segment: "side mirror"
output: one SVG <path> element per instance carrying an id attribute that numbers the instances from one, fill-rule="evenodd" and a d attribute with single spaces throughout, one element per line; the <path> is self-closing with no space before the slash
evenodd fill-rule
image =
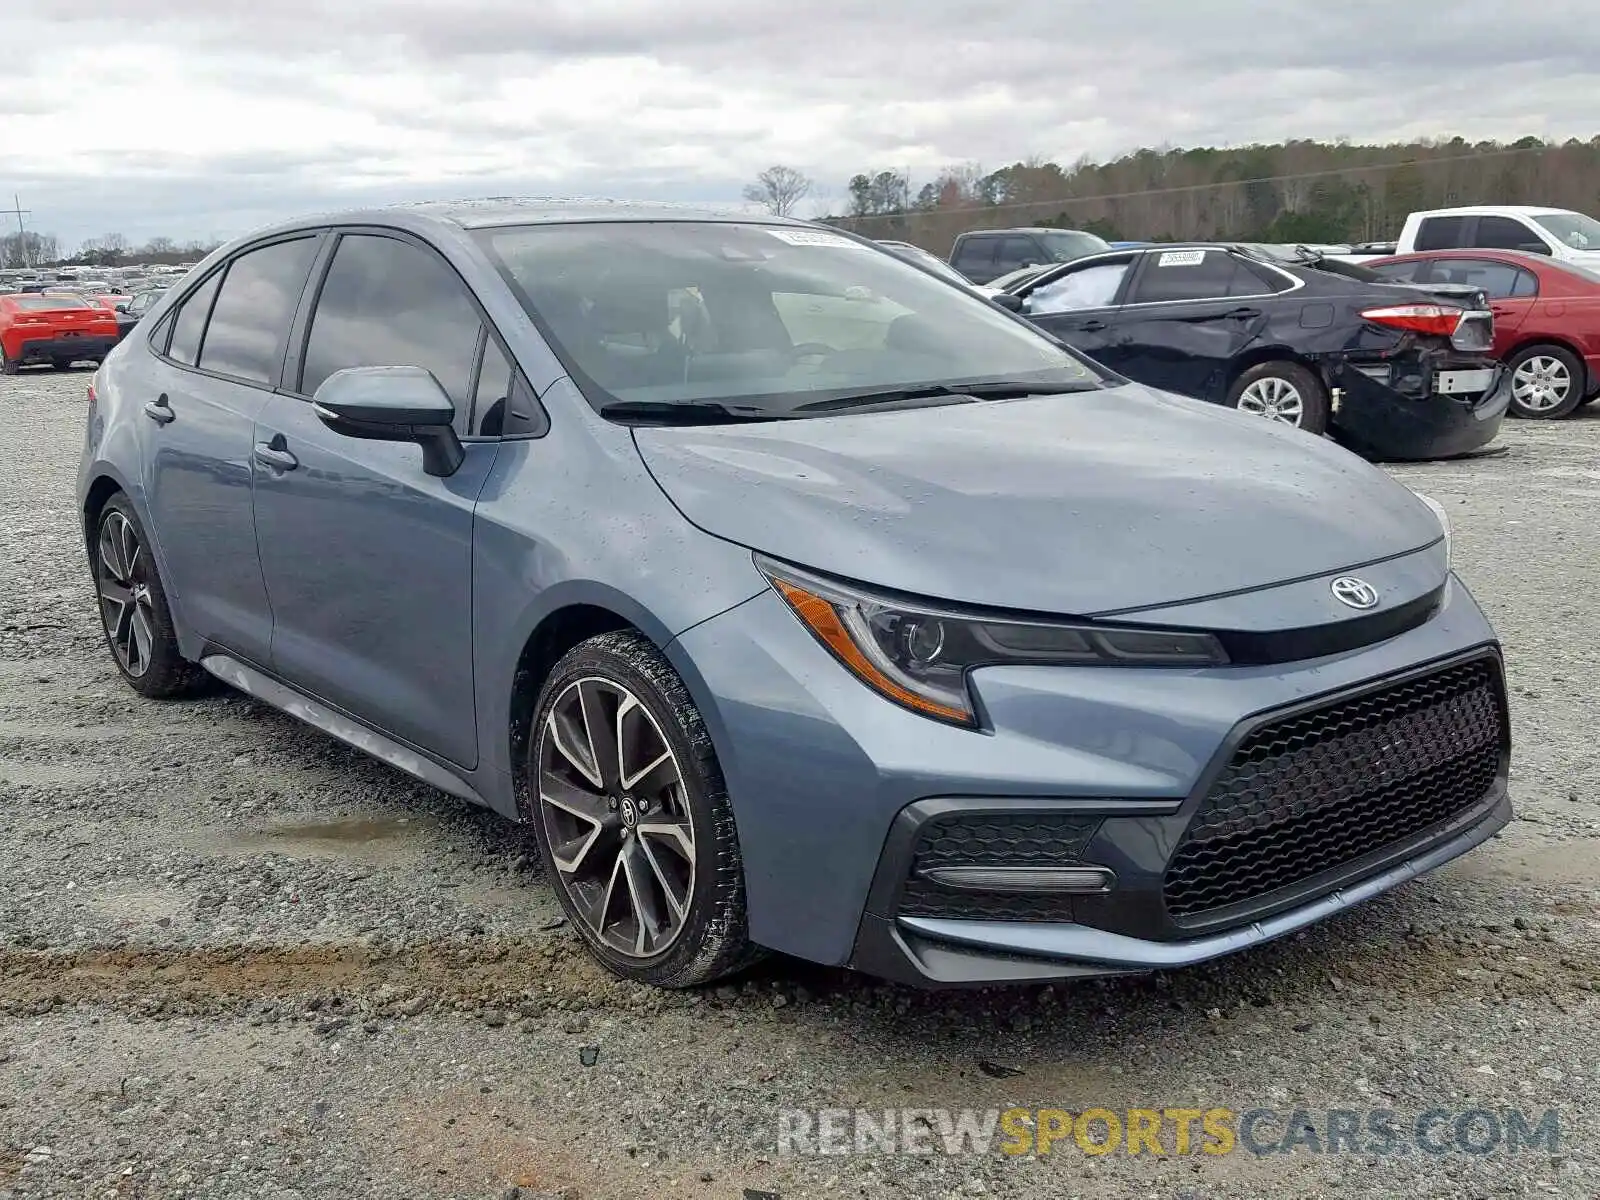
<path id="1" fill-rule="evenodd" d="M 125 314 L 129 312 L 129 304 L 125 302 L 115 304 L 115 311 L 119 313 Z"/>
<path id="2" fill-rule="evenodd" d="M 333 373 L 320 385 L 312 399 L 314 411 L 327 427 L 346 436 L 371 440 L 416 442 L 422 448 L 424 472 L 435 477 L 450 477 L 464 461 L 465 451 L 453 428 L 455 410 L 450 398 L 429 371 L 413 366 L 347 368 Z"/>
<path id="3" fill-rule="evenodd" d="M 1523 252 L 1549 256 L 1553 256 L 1553 251 L 1544 241 L 1533 241 L 1521 244 L 1516 248 Z"/>
<path id="4" fill-rule="evenodd" d="M 994 303 L 1007 310 L 1016 313 L 1024 312 L 1024 302 L 1022 298 L 1012 294 L 1001 292 L 990 297 Z"/>

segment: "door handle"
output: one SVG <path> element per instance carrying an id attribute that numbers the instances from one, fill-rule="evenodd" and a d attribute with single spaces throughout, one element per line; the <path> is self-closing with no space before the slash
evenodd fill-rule
<path id="1" fill-rule="evenodd" d="M 286 448 L 285 440 L 281 434 L 274 437 L 271 442 L 257 442 L 254 447 L 254 457 L 257 462 L 279 471 L 289 471 L 297 468 L 299 464 L 296 456 Z"/>
<path id="2" fill-rule="evenodd" d="M 171 408 L 166 394 L 162 394 L 154 401 L 148 402 L 142 407 L 146 416 L 163 426 L 175 420 L 176 415 Z"/>
<path id="3" fill-rule="evenodd" d="M 1230 311 L 1225 315 L 1231 319 L 1252 319 L 1262 316 L 1261 310 L 1255 308 L 1245 307 L 1241 307 Z"/>
<path id="4" fill-rule="evenodd" d="M 1107 327 L 1105 322 L 1098 319 L 1089 319 L 1078 324 L 1074 327 L 1079 331 L 1086 332 L 1096 332 L 1104 330 Z"/>

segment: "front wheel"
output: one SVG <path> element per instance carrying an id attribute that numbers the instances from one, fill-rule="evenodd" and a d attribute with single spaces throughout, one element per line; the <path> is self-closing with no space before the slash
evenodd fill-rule
<path id="1" fill-rule="evenodd" d="M 573 649 L 557 664 L 540 692 L 526 770 L 533 823 L 546 871 L 569 918 L 596 958 L 615 975 L 651 985 L 678 989 L 700 985 L 740 970 L 762 955 L 748 940 L 743 871 L 731 805 L 705 724 L 683 684 L 656 647 L 636 631 L 618 631 L 593 637 Z"/>
<path id="2" fill-rule="evenodd" d="M 1512 378 L 1511 412 L 1520 418 L 1551 420 L 1567 416 L 1582 402 L 1584 371 L 1582 364 L 1572 353 L 1557 345 L 1534 345 L 1518 351 L 1509 361 Z"/>
<path id="3" fill-rule="evenodd" d="M 1233 383 L 1227 394 L 1227 405 L 1241 411 L 1297 427 L 1311 433 L 1320 435 L 1326 432 L 1330 409 L 1328 392 L 1319 379 L 1305 367 L 1293 362 L 1274 361 L 1258 364 L 1242 372 Z"/>

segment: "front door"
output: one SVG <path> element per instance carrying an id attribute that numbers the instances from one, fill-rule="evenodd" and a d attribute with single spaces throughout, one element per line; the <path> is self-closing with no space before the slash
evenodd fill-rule
<path id="1" fill-rule="evenodd" d="M 470 770 L 478 758 L 472 658 L 472 539 L 474 506 L 499 448 L 495 441 L 468 441 L 463 465 L 448 479 L 427 475 L 416 445 L 356 439 L 333 432 L 318 419 L 308 398 L 332 372 L 346 367 L 412 365 L 430 370 L 463 414 L 457 432 L 470 435 L 470 395 L 483 325 L 462 281 L 434 251 L 408 239 L 376 234 L 344 234 L 334 250 L 310 325 L 295 395 L 275 395 L 259 415 L 254 438 L 255 516 L 261 559 L 273 611 L 272 666 L 286 680 L 411 745 Z"/>
<path id="2" fill-rule="evenodd" d="M 1112 370 L 1122 371 L 1116 332 L 1119 315 L 1117 302 L 1135 256 L 1124 255 L 1111 259 L 1100 259 L 1050 272 L 1024 291 L 1024 315 L 1046 332 Z"/>

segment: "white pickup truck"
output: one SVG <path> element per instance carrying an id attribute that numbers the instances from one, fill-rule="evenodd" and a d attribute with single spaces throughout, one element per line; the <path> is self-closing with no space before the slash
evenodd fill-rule
<path id="1" fill-rule="evenodd" d="M 1474 248 L 1517 250 L 1600 269 L 1600 221 L 1575 211 L 1531 206 L 1470 206 L 1410 213 L 1404 225 L 1394 252 L 1402 255 L 1420 251 Z"/>

